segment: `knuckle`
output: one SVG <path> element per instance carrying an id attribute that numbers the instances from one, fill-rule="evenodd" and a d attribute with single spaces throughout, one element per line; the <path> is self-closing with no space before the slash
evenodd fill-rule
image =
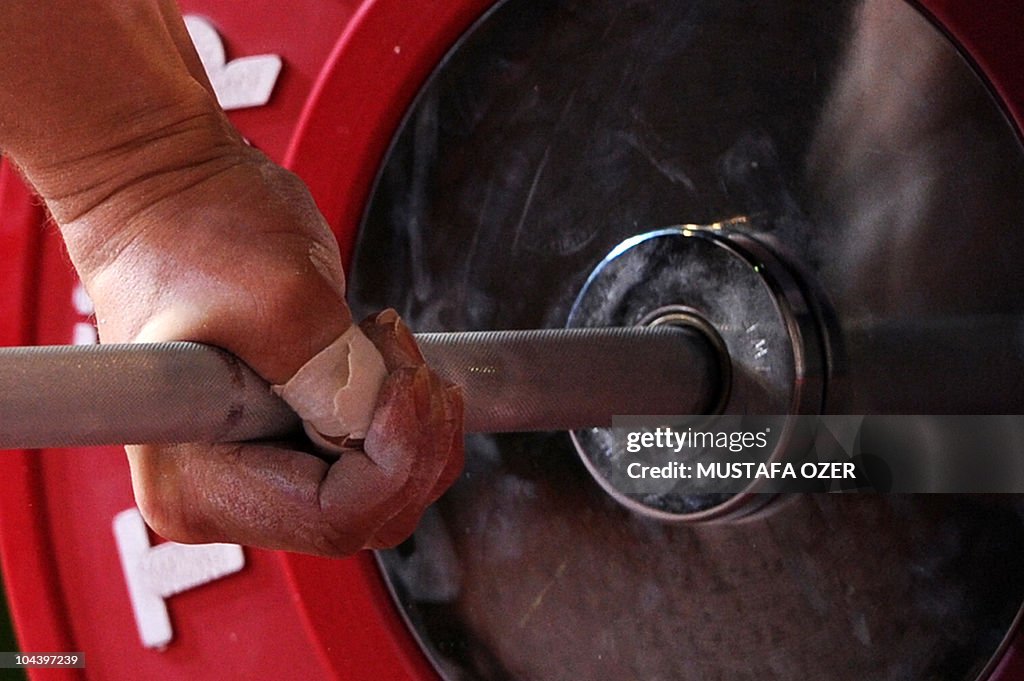
<path id="1" fill-rule="evenodd" d="M 140 494 L 136 494 L 137 505 L 142 516 L 148 526 L 158 535 L 168 540 L 183 543 L 199 543 L 208 540 L 204 532 L 199 529 L 178 502 L 152 490 L 147 490 Z"/>
<path id="2" fill-rule="evenodd" d="M 418 505 L 414 508 L 404 511 L 400 517 L 388 524 L 373 536 L 372 542 L 373 548 L 393 548 L 413 535 L 419 524 L 426 508 Z"/>
<path id="3" fill-rule="evenodd" d="M 168 446 L 132 448 L 136 456 L 131 457 L 133 489 L 137 507 L 150 529 L 163 538 L 181 543 L 199 543 L 217 540 L 216 527 L 204 514 L 198 498 L 191 492 L 192 486 L 182 460 L 195 454 L 195 447 L 169 445 Z"/>
<path id="4" fill-rule="evenodd" d="M 360 541 L 358 542 L 346 540 L 326 540 L 316 543 L 314 553 L 321 556 L 339 559 L 351 557 L 364 548 L 366 542 Z"/>
<path id="5" fill-rule="evenodd" d="M 340 526 L 329 522 L 313 539 L 314 552 L 327 557 L 338 558 L 350 557 L 366 547 L 370 536 L 370 531 L 362 527 Z"/>

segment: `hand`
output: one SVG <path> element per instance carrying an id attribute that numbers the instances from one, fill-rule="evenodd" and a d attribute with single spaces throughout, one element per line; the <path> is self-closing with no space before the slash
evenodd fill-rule
<path id="1" fill-rule="evenodd" d="M 188 167 L 166 173 L 174 189 L 153 192 L 160 200 L 140 205 L 132 192 L 118 194 L 99 205 L 100 215 L 124 215 L 116 235 L 98 243 L 105 229 L 92 212 L 62 225 L 69 249 L 95 305 L 101 340 L 107 342 L 193 340 L 222 347 L 238 355 L 271 383 L 282 383 L 352 323 L 344 298 L 344 281 L 335 240 L 298 180 L 239 141 L 223 141 L 234 157 L 212 174 Z M 152 528 L 165 537 L 184 542 L 228 541 L 328 555 L 346 555 L 365 547 L 390 546 L 409 536 L 423 511 L 457 477 L 462 461 L 461 404 L 457 390 L 445 386 L 426 366 L 411 335 L 392 311 L 365 322 L 362 329 L 381 351 L 389 370 L 363 450 L 349 450 L 333 463 L 286 445 L 154 446 L 128 447 L 137 504 Z"/>

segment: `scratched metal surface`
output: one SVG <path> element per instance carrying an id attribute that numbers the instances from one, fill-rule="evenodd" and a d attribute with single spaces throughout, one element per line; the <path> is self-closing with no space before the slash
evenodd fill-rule
<path id="1" fill-rule="evenodd" d="M 834 413 L 1002 413 L 1021 409 L 1021 372 L 1004 371 L 1021 353 L 997 329 L 1016 328 L 1024 305 L 1024 229 L 1024 166 L 1018 140 L 977 76 L 939 32 L 899 0 L 838 0 L 834 2 L 715 0 L 508 0 L 453 52 L 421 94 L 381 172 L 356 253 L 351 290 L 358 309 L 395 305 L 419 331 L 559 327 L 588 275 L 609 249 L 629 236 L 680 222 L 705 224 L 739 217 L 799 270 L 828 319 L 832 364 L 826 407 Z M 942 497 L 795 497 L 744 523 L 680 528 L 634 517 L 611 501 L 586 474 L 564 432 L 523 436 L 471 437 L 467 472 L 407 545 L 380 557 L 403 609 L 448 679 L 973 679 L 983 672 L 1024 600 L 1024 524 L 1014 504 L 1001 500 Z"/>

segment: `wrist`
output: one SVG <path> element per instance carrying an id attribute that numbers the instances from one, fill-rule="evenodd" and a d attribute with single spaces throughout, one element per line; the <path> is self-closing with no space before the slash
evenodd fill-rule
<path id="1" fill-rule="evenodd" d="M 64 225 L 86 220 L 99 224 L 113 224 L 110 219 L 126 220 L 130 213 L 158 200 L 161 195 L 237 163 L 250 151 L 208 92 L 194 81 L 185 85 L 172 100 L 160 105 L 145 104 L 103 119 L 82 121 L 62 137 L 66 142 L 60 149 L 40 143 L 36 148 L 14 154 L 14 159 L 43 199 L 57 222 Z"/>

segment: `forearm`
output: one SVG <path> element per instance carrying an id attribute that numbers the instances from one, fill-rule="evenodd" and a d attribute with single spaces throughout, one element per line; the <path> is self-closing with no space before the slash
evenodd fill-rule
<path id="1" fill-rule="evenodd" d="M 217 107 L 172 0 L 43 0 L 36 2 L 0 2 L 0 39 L 5 48 L 0 58 L 0 147 L 20 166 L 61 224 L 77 221 L 118 191 L 138 192 L 140 203 L 174 187 L 161 187 L 169 170 L 210 165 L 209 171 L 239 150 L 238 138 Z M 124 220 L 104 219 L 94 222 L 113 225 Z"/>

